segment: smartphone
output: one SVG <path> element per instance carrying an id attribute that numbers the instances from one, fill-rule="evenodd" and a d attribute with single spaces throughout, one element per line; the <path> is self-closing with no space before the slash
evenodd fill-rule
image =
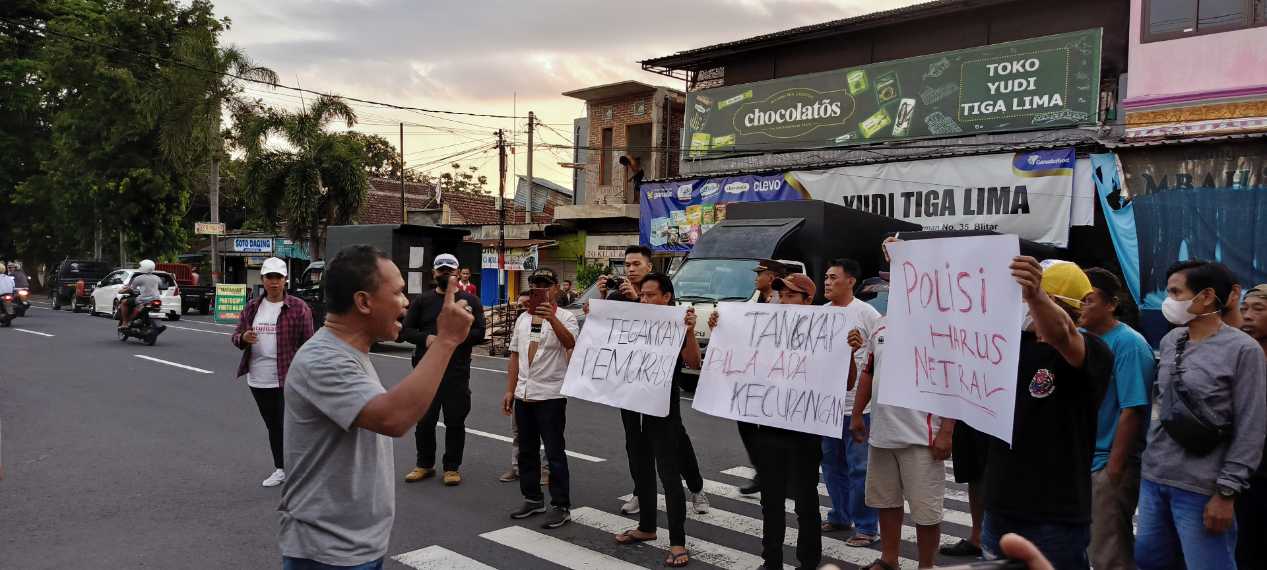
<path id="1" fill-rule="evenodd" d="M 977 561 L 965 564 L 945 567 L 938 566 L 939 570 L 1028 570 L 1028 565 L 1022 561 L 1006 559 L 1001 559 L 990 561 Z"/>

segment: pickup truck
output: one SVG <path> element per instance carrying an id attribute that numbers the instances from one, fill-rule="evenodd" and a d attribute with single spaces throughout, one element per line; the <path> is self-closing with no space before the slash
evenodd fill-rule
<path id="1" fill-rule="evenodd" d="M 49 300 L 53 310 L 60 310 L 64 307 L 70 307 L 73 312 L 78 312 L 93 305 L 93 289 L 98 282 L 114 269 L 110 262 L 94 260 L 67 258 L 56 266 L 48 283 Z"/>
<path id="2" fill-rule="evenodd" d="M 173 275 L 179 287 L 181 302 L 181 314 L 188 314 L 190 310 L 197 309 L 201 315 L 210 314 L 214 307 L 215 287 L 209 283 L 195 282 L 193 267 L 187 264 L 175 263 L 160 263 L 155 265 L 157 270 L 165 271 Z"/>

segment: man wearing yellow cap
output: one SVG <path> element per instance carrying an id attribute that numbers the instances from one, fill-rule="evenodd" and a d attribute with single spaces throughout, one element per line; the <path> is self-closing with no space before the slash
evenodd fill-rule
<path id="1" fill-rule="evenodd" d="M 1094 288 L 1077 264 L 1055 261 L 1040 263 L 1032 257 L 1018 256 L 1009 267 L 1021 288 L 1025 309 L 1018 370 L 1013 440 L 1010 447 L 999 439 L 990 438 L 984 479 L 986 508 L 981 545 L 988 556 L 998 556 L 1000 537 L 1015 532 L 1033 541 L 1058 569 L 1089 568 L 1087 550 L 1090 540 L 1091 504 L 1091 468 L 1097 432 L 1098 409 L 1112 373 L 1113 354 L 1101 339 L 1080 332 L 1075 323 L 1084 298 Z"/>

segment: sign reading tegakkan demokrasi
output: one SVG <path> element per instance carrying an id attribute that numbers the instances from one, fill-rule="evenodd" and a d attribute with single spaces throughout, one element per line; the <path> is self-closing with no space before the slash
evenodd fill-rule
<path id="1" fill-rule="evenodd" d="M 700 179 L 674 182 L 645 183 L 640 186 L 640 242 L 658 252 L 689 252 L 701 235 L 726 218 L 726 204 L 736 202 L 748 202 L 794 200 L 804 198 L 803 194 L 785 179 L 783 174 Z"/>
<path id="2" fill-rule="evenodd" d="M 1024 239 L 1063 247 L 1067 245 L 1075 190 L 1075 153 L 1073 148 L 852 166 L 820 171 L 797 171 L 788 174 L 788 182 L 799 186 L 809 197 L 893 218 L 921 224 L 925 230 L 982 230 L 1017 235 Z"/>
<path id="3" fill-rule="evenodd" d="M 1098 28 L 849 68 L 697 91 L 688 94 L 686 127 L 690 158 L 706 158 L 738 153 L 841 146 L 873 142 L 1093 124 L 1098 115 L 1102 29 Z"/>

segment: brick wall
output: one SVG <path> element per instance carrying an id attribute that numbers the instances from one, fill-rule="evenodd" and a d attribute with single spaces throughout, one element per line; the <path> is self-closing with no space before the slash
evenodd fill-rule
<path id="1" fill-rule="evenodd" d="M 617 162 L 627 144 L 626 137 L 628 125 L 649 124 L 653 121 L 653 95 L 649 93 L 641 97 L 595 101 L 588 105 L 590 128 L 588 146 L 593 149 L 585 168 L 585 179 L 591 190 L 584 195 L 588 204 L 616 204 L 635 203 L 633 194 L 626 189 L 624 168 Z M 601 150 L 603 129 L 611 128 L 613 132 L 612 143 L 613 152 L 608 153 L 612 171 L 610 184 L 603 184 L 601 164 L 603 154 Z M 635 109 L 640 103 L 643 109 L 641 114 L 635 114 Z M 650 173 L 649 165 L 643 166 Z"/>

